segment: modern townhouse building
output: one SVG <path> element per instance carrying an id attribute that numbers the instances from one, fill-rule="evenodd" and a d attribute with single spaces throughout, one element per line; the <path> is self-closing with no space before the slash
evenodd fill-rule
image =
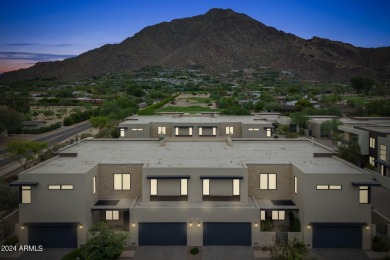
<path id="1" fill-rule="evenodd" d="M 21 189 L 19 238 L 21 244 L 34 244 L 46 247 L 74 247 L 87 243 L 88 229 L 96 222 L 105 221 L 114 229 L 129 233 L 129 245 L 181 245 L 196 246 L 219 245 L 243 245 L 252 246 L 273 244 L 272 238 L 278 235 L 299 236 L 309 247 L 320 248 L 326 247 L 369 248 L 371 243 L 371 215 L 370 192 L 372 187 L 377 185 L 365 171 L 333 156 L 331 151 L 308 140 L 299 139 L 233 138 L 246 132 L 228 121 L 216 123 L 204 122 L 168 122 L 165 135 L 175 135 L 175 128 L 182 126 L 191 127 L 198 137 L 174 138 L 159 141 L 158 127 L 163 127 L 162 121 L 156 123 L 149 119 L 149 123 L 141 118 L 139 126 L 133 126 L 127 120 L 120 127 L 149 129 L 150 139 L 136 139 L 84 140 L 63 150 L 55 157 L 21 173 L 18 180 L 11 184 Z M 227 127 L 233 127 L 232 138 L 204 138 L 199 135 L 199 127 L 216 127 L 216 136 L 227 136 Z M 291 219 L 300 219 L 300 232 L 288 233 Z M 262 128 L 251 121 L 244 118 L 241 127 Z M 270 229 L 264 230 L 265 223 L 272 223 Z M 130 136 L 129 132 L 125 132 L 125 137 Z M 266 129 L 272 124 L 265 124 Z M 214 130 L 207 129 L 212 134 Z"/>
<path id="2" fill-rule="evenodd" d="M 220 116 L 213 114 L 201 116 L 193 116 L 181 114 L 175 114 L 168 116 L 136 116 L 128 118 L 123 122 L 119 124 L 120 138 L 147 138 L 172 137 L 199 137 L 203 138 L 212 137 L 225 137 L 229 136 L 232 138 L 269 138 L 273 136 L 274 132 L 274 122 L 288 123 L 291 119 L 278 115 L 272 115 L 240 116 Z"/>

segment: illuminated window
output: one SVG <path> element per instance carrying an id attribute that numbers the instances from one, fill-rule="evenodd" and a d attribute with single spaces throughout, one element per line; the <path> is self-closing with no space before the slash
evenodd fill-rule
<path id="1" fill-rule="evenodd" d="M 285 211 L 272 211 L 272 220 L 284 220 L 285 218 Z"/>
<path id="2" fill-rule="evenodd" d="M 157 195 L 157 179 L 151 179 L 150 182 L 151 186 L 150 195 Z"/>
<path id="3" fill-rule="evenodd" d="M 179 135 L 179 127 L 175 127 L 175 134 L 176 136 Z"/>
<path id="4" fill-rule="evenodd" d="M 298 177 L 294 176 L 294 193 L 297 194 L 297 184 L 298 186 L 297 182 L 297 178 Z"/>
<path id="5" fill-rule="evenodd" d="M 375 164 L 374 157 L 370 156 L 369 157 L 369 162 L 371 166 L 375 166 Z"/>
<path id="6" fill-rule="evenodd" d="M 259 128 L 250 128 L 247 130 L 252 131 L 259 131 Z"/>
<path id="7" fill-rule="evenodd" d="M 370 143 L 370 148 L 375 148 L 375 138 L 370 137 L 369 141 Z"/>
<path id="8" fill-rule="evenodd" d="M 119 220 L 119 211 L 113 211 L 110 210 L 106 211 L 106 220 Z"/>
<path id="9" fill-rule="evenodd" d="M 267 137 L 271 137 L 272 135 L 272 129 L 271 128 L 267 128 L 266 131 L 266 135 Z"/>
<path id="10" fill-rule="evenodd" d="M 130 190 L 131 185 L 130 180 L 130 174 L 114 174 L 114 190 Z"/>
<path id="11" fill-rule="evenodd" d="M 369 187 L 367 186 L 359 186 L 359 203 L 364 204 L 368 204 L 370 200 L 369 195 Z"/>
<path id="12" fill-rule="evenodd" d="M 201 127 L 200 126 L 198 130 L 199 132 L 199 136 L 203 135 L 203 128 Z"/>
<path id="13" fill-rule="evenodd" d="M 31 203 L 31 186 L 22 186 L 21 189 L 21 203 L 23 204 L 27 204 Z"/>
<path id="14" fill-rule="evenodd" d="M 191 137 L 192 133 L 192 129 L 193 131 L 192 127 L 189 127 L 189 134 Z"/>
<path id="15" fill-rule="evenodd" d="M 94 176 L 93 179 L 93 194 L 96 194 L 96 176 Z"/>
<path id="16" fill-rule="evenodd" d="M 143 131 L 143 129 L 141 128 L 133 128 L 130 130 L 135 131 Z"/>
<path id="17" fill-rule="evenodd" d="M 342 185 L 317 185 L 316 188 L 318 190 L 340 190 L 342 189 Z"/>
<path id="18" fill-rule="evenodd" d="M 384 161 L 386 161 L 386 152 L 387 148 L 386 145 L 380 145 L 380 159 Z"/>
<path id="19" fill-rule="evenodd" d="M 226 134 L 233 134 L 233 127 L 231 126 L 227 126 L 226 129 Z"/>
<path id="20" fill-rule="evenodd" d="M 158 134 L 166 134 L 166 127 L 163 127 L 159 126 L 158 129 Z"/>
<path id="21" fill-rule="evenodd" d="M 381 175 L 385 175 L 386 169 L 387 168 L 383 165 L 380 166 Z"/>
<path id="22" fill-rule="evenodd" d="M 216 136 L 216 127 L 213 127 L 212 130 L 212 135 Z"/>
<path id="23" fill-rule="evenodd" d="M 125 135 L 125 129 L 121 128 L 123 129 L 120 129 L 120 137 L 124 137 Z"/>
<path id="24" fill-rule="evenodd" d="M 233 179 L 233 196 L 238 195 L 240 195 L 240 180 L 238 179 Z"/>
<path id="25" fill-rule="evenodd" d="M 266 214 L 264 210 L 261 210 L 260 213 L 260 220 L 265 220 L 266 218 Z"/>
<path id="26" fill-rule="evenodd" d="M 210 190 L 209 179 L 203 179 L 203 195 L 210 195 Z"/>
<path id="27" fill-rule="evenodd" d="M 51 190 L 73 190 L 74 186 L 73 188 L 73 185 L 48 185 L 48 189 Z"/>
<path id="28" fill-rule="evenodd" d="M 260 190 L 276 190 L 276 185 L 277 187 L 276 180 L 276 174 L 272 173 L 274 174 L 260 174 Z"/>
<path id="29" fill-rule="evenodd" d="M 188 181 L 187 179 L 181 179 L 181 195 L 187 195 L 187 191 L 188 193 L 187 189 Z"/>

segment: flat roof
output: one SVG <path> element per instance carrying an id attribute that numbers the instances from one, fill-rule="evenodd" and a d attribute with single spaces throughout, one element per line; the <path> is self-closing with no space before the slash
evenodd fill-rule
<path id="1" fill-rule="evenodd" d="M 160 123 L 189 123 L 193 124 L 210 123 L 220 123 L 224 122 L 231 123 L 256 124 L 270 124 L 279 118 L 283 119 L 286 117 L 280 116 L 265 116 L 259 115 L 253 116 L 220 116 L 216 115 L 212 117 L 213 116 L 196 116 L 184 115 L 182 116 L 178 115 L 162 116 L 155 115 L 151 116 L 135 116 L 128 118 L 124 121 L 118 125 L 123 126 L 130 124 L 137 124 Z"/>
<path id="2" fill-rule="evenodd" d="M 47 174 L 86 173 L 98 164 L 139 164 L 149 168 L 233 168 L 240 169 L 245 168 L 250 164 L 293 164 L 305 173 L 320 173 L 350 174 L 362 173 L 363 171 L 340 160 L 330 157 L 314 157 L 314 153 L 333 153 L 304 139 L 272 139 L 252 140 L 233 140 L 231 147 L 227 142 L 219 141 L 167 141 L 163 147 L 158 140 L 140 141 L 117 139 L 104 140 L 100 139 L 93 139 L 83 141 L 62 151 L 77 153 L 77 157 L 57 157 L 42 163 L 24 172 L 24 173 Z"/>

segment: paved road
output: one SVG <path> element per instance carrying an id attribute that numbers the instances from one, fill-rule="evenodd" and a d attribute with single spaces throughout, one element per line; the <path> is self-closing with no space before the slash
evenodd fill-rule
<path id="1" fill-rule="evenodd" d="M 60 129 L 63 131 L 59 131 L 55 133 L 50 134 L 40 138 L 34 139 L 34 141 L 47 141 L 50 148 L 51 144 L 52 145 L 62 141 L 78 133 L 88 129 L 92 127 L 91 126 L 89 122 L 85 122 L 85 123 L 79 125 L 71 128 L 65 129 Z M 11 160 L 5 158 L 0 160 L 0 167 L 5 165 L 11 162 Z M 5 153 L 4 150 L 0 150 L 0 155 L 4 153 Z"/>

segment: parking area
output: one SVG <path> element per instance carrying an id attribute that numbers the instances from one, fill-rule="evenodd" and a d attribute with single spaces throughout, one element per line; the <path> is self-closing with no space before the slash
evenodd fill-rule
<path id="1" fill-rule="evenodd" d="M 38 260 L 36 259 L 45 260 L 61 260 L 64 255 L 73 250 L 74 249 L 64 248 L 57 249 L 53 248 L 47 248 L 40 252 L 24 252 L 16 259 L 21 260 Z"/>
<path id="2" fill-rule="evenodd" d="M 136 251 L 134 258 L 136 260 L 181 260 L 186 259 L 186 251 L 187 247 L 185 246 L 139 246 Z"/>
<path id="3" fill-rule="evenodd" d="M 321 260 L 330 260 L 328 259 L 337 260 L 368 260 L 370 259 L 367 255 L 364 250 L 358 249 L 332 249 L 328 248 L 326 249 L 311 249 L 311 255 L 316 258 L 314 259 Z"/>

